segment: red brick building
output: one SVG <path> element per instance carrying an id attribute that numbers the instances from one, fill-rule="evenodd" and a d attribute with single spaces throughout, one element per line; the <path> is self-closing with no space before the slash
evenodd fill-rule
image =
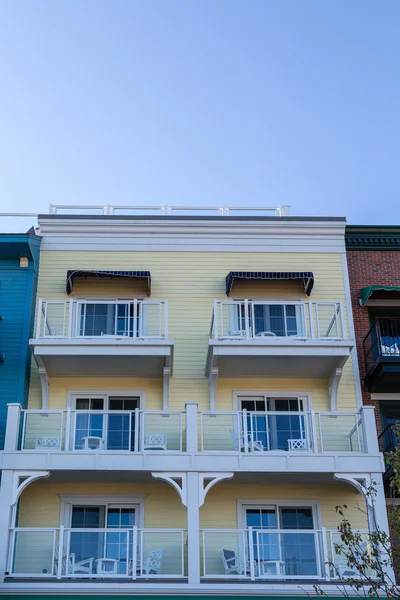
<path id="1" fill-rule="evenodd" d="M 347 226 L 346 231 L 346 240 L 347 256 L 357 348 L 363 397 L 364 404 L 374 404 L 381 449 L 385 451 L 391 449 L 395 441 L 393 426 L 396 422 L 400 422 L 400 227 L 375 227 Z"/>

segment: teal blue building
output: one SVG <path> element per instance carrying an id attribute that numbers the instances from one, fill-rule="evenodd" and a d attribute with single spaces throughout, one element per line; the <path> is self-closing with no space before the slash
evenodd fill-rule
<path id="1" fill-rule="evenodd" d="M 30 374 L 31 354 L 29 346 L 29 340 L 33 332 L 37 283 L 40 252 L 40 238 L 31 231 L 25 234 L 0 234 L 0 412 L 0 448 L 3 448 L 8 403 L 18 403 L 23 407 L 27 407 Z"/>

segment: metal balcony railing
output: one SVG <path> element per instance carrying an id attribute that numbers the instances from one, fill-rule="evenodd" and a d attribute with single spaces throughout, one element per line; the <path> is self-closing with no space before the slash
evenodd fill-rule
<path id="1" fill-rule="evenodd" d="M 160 338 L 164 339 L 168 337 L 168 301 L 128 300 L 102 301 L 82 300 L 56 301 L 39 299 L 37 317 L 36 338 L 106 338 L 147 339 Z"/>
<path id="2" fill-rule="evenodd" d="M 283 339 L 321 339 L 341 340 L 346 339 L 344 321 L 344 310 L 341 302 L 296 302 L 288 301 L 274 302 L 245 300 L 241 301 L 219 301 L 215 300 L 210 331 L 210 338 L 228 340 L 255 339 L 260 341 L 264 339 L 277 344 Z"/>
<path id="3" fill-rule="evenodd" d="M 388 359 L 392 358 L 395 360 L 400 359 L 400 318 L 378 318 L 373 324 L 363 341 L 363 345 L 366 374 L 370 373 L 377 363 L 379 359 L 383 357 Z"/>

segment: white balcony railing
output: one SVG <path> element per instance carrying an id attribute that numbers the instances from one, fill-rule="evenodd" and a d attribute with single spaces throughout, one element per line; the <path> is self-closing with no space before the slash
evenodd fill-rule
<path id="1" fill-rule="evenodd" d="M 202 548 L 203 578 L 208 579 L 217 578 L 258 580 L 273 579 L 326 579 L 326 565 L 328 558 L 326 544 L 326 533 L 324 529 L 316 530 L 294 529 L 274 529 L 262 530 L 251 528 L 233 530 L 217 529 L 202 530 Z"/>
<path id="2" fill-rule="evenodd" d="M 152 579 L 185 578 L 186 533 L 185 529 L 144 529 L 135 527 L 127 528 L 61 528 L 25 528 L 19 527 L 10 529 L 10 540 L 8 570 L 9 577 L 81 578 L 107 578 Z"/>
<path id="3" fill-rule="evenodd" d="M 350 552 L 353 556 L 360 553 L 360 563 L 366 567 L 364 571 L 365 575 L 369 577 L 375 577 L 376 573 L 369 567 L 363 557 L 369 555 L 371 562 L 375 561 L 374 553 L 375 551 L 372 546 L 370 534 L 367 530 L 361 530 L 355 531 L 355 539 L 359 540 L 350 551 L 342 540 L 339 530 L 327 530 L 328 542 L 329 571 L 331 578 L 338 579 L 348 579 L 361 578 L 361 574 L 354 565 L 349 564 L 344 555 L 338 552 L 338 547 L 343 548 L 345 552 Z"/>
<path id="4" fill-rule="evenodd" d="M 184 439 L 183 434 L 185 430 L 186 416 L 184 411 L 142 411 L 138 409 L 132 411 L 68 410 L 21 410 L 21 429 L 20 450 L 53 451 L 90 451 L 94 450 L 126 452 L 165 451 L 182 452 L 184 448 Z"/>
<path id="5" fill-rule="evenodd" d="M 167 216 L 218 216 L 222 217 L 233 216 L 275 216 L 289 216 L 290 208 L 288 205 L 273 207 L 238 207 L 212 206 L 167 206 L 119 205 L 56 205 L 50 204 L 50 214 L 76 215 L 110 215 L 117 216 L 122 215 L 135 216 L 144 215 Z"/>
<path id="6" fill-rule="evenodd" d="M 362 411 L 353 413 L 323 412 L 308 411 L 300 412 L 252 412 L 245 410 L 241 411 L 203 411 L 199 413 L 200 441 L 200 447 L 202 452 L 239 452 L 250 453 L 279 451 L 298 452 L 304 452 L 361 453 L 366 452 L 363 415 Z"/>
<path id="7" fill-rule="evenodd" d="M 288 301 L 282 302 L 269 302 L 245 300 L 241 301 L 219 301 L 215 300 L 210 333 L 210 339 L 223 340 L 248 340 L 253 339 L 270 343 L 278 343 L 283 339 L 307 339 L 340 340 L 346 339 L 343 306 L 341 302 L 294 302 Z"/>
<path id="8" fill-rule="evenodd" d="M 39 299 L 38 306 L 36 334 L 36 338 L 107 338 L 148 339 L 159 338 L 163 339 L 168 337 L 168 306 L 167 301 L 129 300 L 102 301 L 84 300 L 74 300 L 64 301 Z"/>
<path id="9" fill-rule="evenodd" d="M 187 577 L 187 529 L 153 529 L 132 527 L 118 528 L 66 528 L 61 526 L 53 528 L 14 527 L 10 529 L 7 569 L 7 577 L 16 578 L 67 579 L 129 579 L 133 580 L 162 579 L 183 579 Z M 337 544 L 342 545 L 338 530 L 313 529 L 258 529 L 249 527 L 244 529 L 200 529 L 201 563 L 201 579 L 238 580 L 271 580 L 344 579 L 360 577 L 360 573 L 337 551 Z M 373 553 L 368 531 L 360 531 L 360 552 Z M 374 577 L 372 570 L 368 575 Z"/>
<path id="10" fill-rule="evenodd" d="M 35 409 L 21 410 L 18 405 L 10 405 L 7 422 L 6 440 L 16 440 L 16 447 L 7 450 L 81 452 L 86 451 L 119 452 L 185 452 L 188 445 L 188 440 L 198 440 L 198 451 L 222 453 L 229 452 L 257 454 L 261 452 L 318 453 L 368 453 L 368 439 L 370 434 L 372 449 L 375 432 L 373 414 L 368 413 L 367 422 L 364 409 L 358 412 L 316 412 L 312 410 L 291 412 L 277 411 L 264 412 L 240 411 L 196 411 L 196 406 L 190 420 L 186 411 L 144 411 L 137 409 L 132 411 L 94 410 L 63 410 Z"/>

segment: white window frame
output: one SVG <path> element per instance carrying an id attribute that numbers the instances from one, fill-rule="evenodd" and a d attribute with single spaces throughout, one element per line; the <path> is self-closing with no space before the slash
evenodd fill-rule
<path id="1" fill-rule="evenodd" d="M 68 390 L 67 395 L 67 409 L 76 410 L 76 400 L 78 397 L 97 398 L 102 398 L 106 401 L 103 410 L 107 411 L 109 398 L 110 396 L 129 397 L 139 397 L 139 410 L 145 410 L 146 394 L 145 390 L 107 390 L 103 389 L 99 390 L 88 389 L 84 390 Z"/>
<path id="2" fill-rule="evenodd" d="M 237 509 L 238 529 L 247 529 L 246 518 L 246 509 L 251 508 L 257 509 L 270 508 L 274 508 L 278 511 L 281 507 L 304 508 L 311 508 L 313 517 L 313 530 L 318 530 L 322 528 L 322 516 L 321 512 L 320 501 L 316 500 L 299 500 L 295 499 L 291 500 L 273 499 L 237 499 Z"/>
<path id="3" fill-rule="evenodd" d="M 80 323 L 80 314 L 79 307 L 85 304 L 107 303 L 111 303 L 118 302 L 125 303 L 132 302 L 136 300 L 138 303 L 138 305 L 142 303 L 147 299 L 143 298 L 135 298 L 130 295 L 125 297 L 119 297 L 111 296 L 108 294 L 104 296 L 100 296 L 98 295 L 91 297 L 82 297 L 78 296 L 74 297 L 74 314 L 72 315 L 74 326 L 76 336 L 80 337 L 85 337 L 84 335 L 78 336 L 78 334 Z M 113 335 L 105 335 L 100 337 L 116 337 Z M 139 317 L 139 310 L 138 315 Z"/>
<path id="4" fill-rule="evenodd" d="M 241 411 L 241 400 L 243 399 L 259 398 L 262 396 L 272 398 L 284 398 L 297 399 L 301 398 L 303 401 L 303 413 L 312 410 L 312 393 L 303 391 L 299 392 L 295 391 L 267 391 L 263 390 L 239 391 L 235 390 L 233 393 L 233 411 Z"/>
<path id="5" fill-rule="evenodd" d="M 281 306 L 292 305 L 299 307 L 299 310 L 296 309 L 295 313 L 296 323 L 299 333 L 294 336 L 289 336 L 285 335 L 284 337 L 297 338 L 303 338 L 308 337 L 307 332 L 307 326 L 305 308 L 305 301 L 301 299 L 297 300 L 280 300 L 275 298 L 271 300 L 267 298 L 242 298 L 238 299 L 234 298 L 231 302 L 240 303 L 242 307 L 247 300 L 250 306 L 258 303 L 262 305 L 264 304 L 271 305 L 277 305 Z M 234 303 L 230 312 L 230 331 L 238 330 L 237 315 L 235 312 Z M 250 330 L 251 326 L 250 324 L 254 319 L 254 308 L 249 311 L 248 319 Z M 284 309 L 284 322 L 285 332 L 287 329 L 287 322 L 286 309 Z M 240 314 L 240 320 L 242 318 Z"/>
<path id="6" fill-rule="evenodd" d="M 109 410 L 109 397 L 114 396 L 125 397 L 129 398 L 134 397 L 139 397 L 139 411 L 145 411 L 145 405 L 146 393 L 142 390 L 68 390 L 67 395 L 67 408 L 74 412 L 74 415 L 71 415 L 71 425 L 68 439 L 69 447 L 74 449 L 74 441 L 76 416 L 80 411 L 76 409 L 76 400 L 79 398 L 91 398 L 104 399 L 104 404 L 103 411 L 92 410 L 93 414 L 100 413 Z M 107 435 L 107 431 L 103 431 L 103 435 Z"/>
<path id="7" fill-rule="evenodd" d="M 144 505 L 146 494 L 139 494 L 135 495 L 129 494 L 110 495 L 78 494 L 60 494 L 60 524 L 67 528 L 71 528 L 72 507 L 75 505 L 84 506 L 105 506 L 106 510 L 108 506 L 127 508 L 135 508 L 137 511 L 137 520 L 135 520 L 136 525 L 139 529 L 144 527 Z"/>

